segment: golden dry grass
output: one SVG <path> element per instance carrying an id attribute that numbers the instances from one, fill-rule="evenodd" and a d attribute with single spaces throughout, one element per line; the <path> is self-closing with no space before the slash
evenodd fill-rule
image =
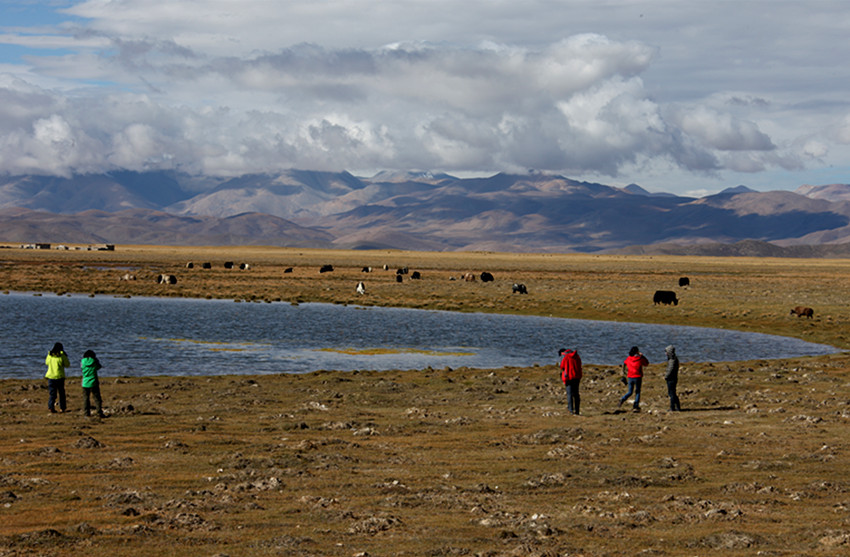
<path id="1" fill-rule="evenodd" d="M 615 369 L 588 365 L 582 385 L 582 417 L 568 415 L 555 366 L 485 370 L 458 369 L 373 372 L 320 372 L 304 375 L 126 378 L 104 377 L 102 388 L 109 419 L 81 418 L 78 382 L 69 380 L 70 413 L 48 416 L 42 379 L 0 381 L 0 556 L 73 555 L 88 552 L 119 555 L 411 555 L 561 556 L 566 555 L 846 555 L 850 549 L 850 484 L 845 478 L 850 410 L 847 354 L 826 357 L 715 364 L 683 363 L 680 391 L 684 413 L 668 413 L 662 365 L 650 366 L 644 386 L 642 414 L 619 412 L 616 402 L 623 389 Z M 119 246 L 117 252 L 0 252 L 0 286 L 5 289 L 138 295 L 214 296 L 240 299 L 363 303 L 718 326 L 785 334 L 846 347 L 847 261 L 825 261 L 381 252 L 330 252 L 252 248 L 152 248 Z M 676 307 L 652 306 L 651 295 L 656 288 L 679 290 L 682 302 Z M 449 281 L 464 271 L 494 273 L 495 283 Z M 394 269 L 403 266 L 422 272 L 422 281 L 395 282 Z M 816 308 L 813 321 L 787 315 L 795 304 Z M 150 279 L 162 271 L 178 275 L 178 284 L 167 288 Z M 250 271 L 224 271 L 221 262 L 251 262 Z M 185 270 L 187 260 L 215 262 L 212 270 Z M 511 295 L 511 283 L 527 283 L 529 295 Z M 692 278 L 687 291 L 674 286 L 680 274 Z M 134 283 L 117 280 L 128 268 L 139 277 Z M 353 292 L 358 280 L 367 282 L 366 297 Z M 318 274 L 321 264 L 334 264 L 335 272 Z"/>

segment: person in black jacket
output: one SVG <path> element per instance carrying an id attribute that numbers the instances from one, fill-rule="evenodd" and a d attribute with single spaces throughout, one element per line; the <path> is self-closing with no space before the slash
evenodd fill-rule
<path id="1" fill-rule="evenodd" d="M 667 365 L 665 375 L 665 380 L 667 384 L 668 394 L 670 401 L 670 411 L 681 411 L 680 401 L 677 392 L 677 388 L 679 365 L 679 360 L 676 354 L 674 346 L 670 345 L 665 348 L 667 359 Z"/>

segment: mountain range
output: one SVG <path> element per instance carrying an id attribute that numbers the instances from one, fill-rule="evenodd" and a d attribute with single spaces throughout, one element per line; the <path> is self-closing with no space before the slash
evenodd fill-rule
<path id="1" fill-rule="evenodd" d="M 446 174 L 385 172 L 366 178 L 344 173 L 292 170 L 276 174 L 253 174 L 230 178 L 204 178 L 172 172 L 120 172 L 62 177 L 28 175 L 0 177 L 0 242 L 19 242 L 214 245 L 265 245 L 358 249 L 461 250 L 528 252 L 582 252 L 627 251 L 634 253 L 706 253 L 737 245 L 743 253 L 832 255 L 842 253 L 850 238 L 850 184 L 804 185 L 794 191 L 756 192 L 742 185 L 702 198 L 652 193 L 635 184 L 621 188 L 539 173 L 520 175 L 502 174 L 481 178 L 458 178 Z M 799 246 L 821 246 L 817 249 L 803 249 Z"/>

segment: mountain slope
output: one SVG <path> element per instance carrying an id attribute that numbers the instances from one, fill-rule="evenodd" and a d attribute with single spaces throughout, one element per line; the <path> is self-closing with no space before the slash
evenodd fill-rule
<path id="1" fill-rule="evenodd" d="M 819 186 L 805 185 L 796 189 L 795 193 L 814 199 L 821 199 L 829 201 L 850 201 L 850 185 L 846 184 L 832 184 Z"/>
<path id="2" fill-rule="evenodd" d="M 96 209 L 113 212 L 131 208 L 159 209 L 192 196 L 183 189 L 174 174 L 164 172 L 138 173 L 125 171 L 106 174 L 76 176 L 72 178 L 41 176 L 9 176 L 0 178 L 0 207 L 21 207 L 58 213 L 76 213 L 90 209 Z"/>
<path id="3" fill-rule="evenodd" d="M 798 191 L 755 192 L 741 185 L 700 199 L 664 194 L 651 194 L 636 185 L 620 188 L 537 173 L 526 175 L 498 174 L 490 177 L 462 179 L 443 174 L 415 173 L 382 173 L 366 179 L 343 173 L 291 170 L 280 174 L 257 174 L 225 179 L 191 177 L 175 173 L 115 173 L 68 178 L 8 177 L 0 180 L 0 208 L 22 207 L 51 213 L 0 213 L 3 241 L 218 244 L 321 245 L 351 248 L 529 251 L 541 252 L 594 251 L 660 244 L 698 245 L 756 240 L 778 246 L 850 242 L 850 186 L 801 187 Z"/>
<path id="4" fill-rule="evenodd" d="M 274 216 L 262 214 L 246 214 L 223 218 L 203 216 L 189 217 L 142 209 L 132 209 L 113 213 L 95 210 L 86 211 L 73 215 L 64 215 L 24 209 L 2 209 L 0 213 L 0 223 L 3 231 L 2 240 L 6 242 L 93 243 L 177 245 L 264 245 L 302 247 L 332 247 L 333 236 L 323 232 L 304 228 Z"/>

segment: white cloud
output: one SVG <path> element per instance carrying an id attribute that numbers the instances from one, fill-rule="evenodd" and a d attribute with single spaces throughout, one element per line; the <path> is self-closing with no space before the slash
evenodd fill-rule
<path id="1" fill-rule="evenodd" d="M 53 115 L 49 117 L 37 120 L 33 125 L 34 131 L 34 139 L 48 146 L 62 147 L 67 148 L 73 147 L 74 143 L 70 126 L 60 115 Z"/>
<path id="2" fill-rule="evenodd" d="M 86 77 L 132 76 L 148 94 L 104 94 L 83 89 L 70 95 L 40 91 L 51 117 L 59 104 L 68 121 L 80 127 L 72 133 L 94 140 L 64 146 L 66 151 L 94 149 L 58 158 L 65 163 L 140 169 L 161 166 L 228 175 L 279 170 L 292 167 L 334 170 L 369 168 L 436 168 L 449 171 L 541 170 L 572 173 L 594 172 L 610 176 L 642 157 L 664 157 L 683 167 L 701 171 L 718 168 L 711 150 L 764 150 L 773 146 L 754 124 L 699 107 L 667 122 L 660 107 L 648 97 L 639 74 L 652 64 L 654 49 L 634 42 L 619 43 L 597 35 L 583 35 L 562 40 L 539 50 L 489 43 L 479 48 L 438 47 L 431 45 L 396 45 L 390 49 L 334 51 L 307 45 L 244 59 L 203 57 L 162 42 L 123 43 L 107 58 L 87 58 L 73 70 Z M 57 59 L 45 59 L 43 71 L 62 72 Z M 33 121 L 46 116 L 30 111 Z M 745 166 L 738 162 L 729 167 L 739 171 Z M 81 170 L 67 165 L 62 173 Z"/>
<path id="3" fill-rule="evenodd" d="M 554 3 L 544 0 L 513 3 L 484 0 L 327 1 L 299 0 L 84 0 L 64 10 L 76 18 L 58 26 L 0 28 L 0 43 L 31 49 L 23 64 L 0 64 L 0 122 L 0 171 L 76 172 L 121 167 L 137 169 L 163 167 L 228 175 L 296 167 L 332 170 L 419 169 L 465 173 L 537 168 L 579 177 L 613 177 L 646 185 L 676 178 L 679 191 L 696 184 L 726 187 L 722 181 L 804 169 L 806 165 L 844 165 L 842 144 L 850 144 L 850 106 L 844 100 L 848 76 L 844 38 L 850 29 L 842 2 L 824 0 L 813 5 L 783 0 L 729 4 L 574 0 Z"/>
<path id="4" fill-rule="evenodd" d="M 704 106 L 700 106 L 688 111 L 684 111 L 677 116 L 677 124 L 688 135 L 703 142 L 709 147 L 723 151 L 762 151 L 771 150 L 775 148 L 769 137 L 760 131 L 755 123 L 737 120 L 731 114 L 723 114 Z"/>

